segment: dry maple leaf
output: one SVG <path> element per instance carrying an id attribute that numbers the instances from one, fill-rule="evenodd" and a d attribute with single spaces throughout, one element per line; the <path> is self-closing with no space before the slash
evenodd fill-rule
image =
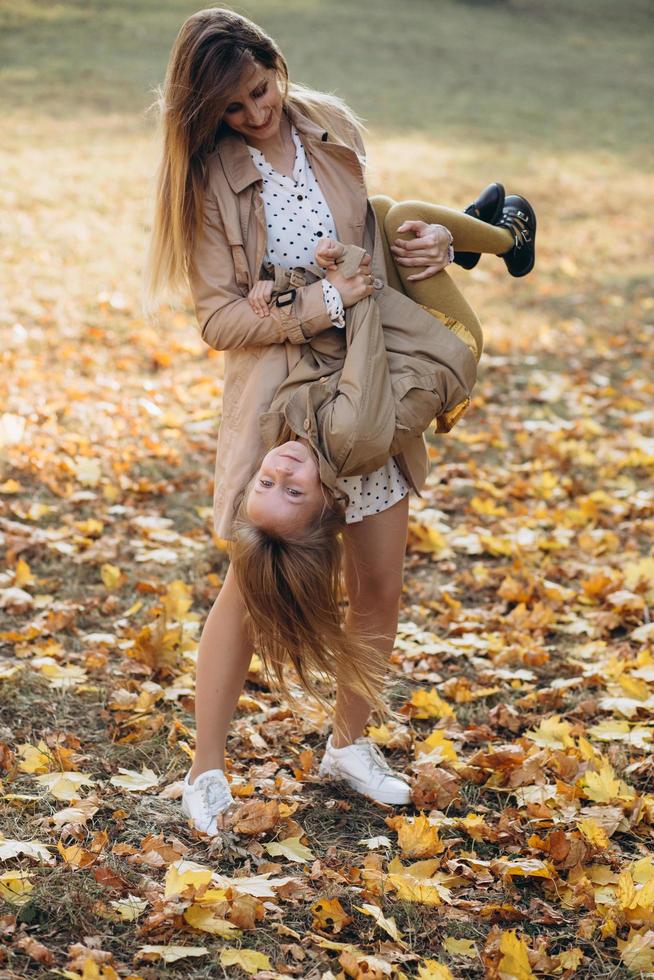
<path id="1" fill-rule="evenodd" d="M 280 808 L 277 800 L 264 801 L 260 800 L 248 800 L 236 809 L 227 826 L 235 832 L 248 835 L 255 835 L 272 829 L 281 819 Z"/>
<path id="2" fill-rule="evenodd" d="M 330 932 L 333 934 L 337 934 L 347 925 L 353 921 L 351 916 L 346 913 L 337 897 L 329 899 L 325 898 L 319 900 L 311 906 L 310 910 L 313 916 L 312 924 L 312 928 Z"/>
<path id="3" fill-rule="evenodd" d="M 445 846 L 439 835 L 437 826 L 431 823 L 427 816 L 422 814 L 415 818 L 400 816 L 386 818 L 386 824 L 397 831 L 398 837 L 398 844 L 403 855 L 411 857 L 424 858 L 432 857 L 442 852 Z"/>
<path id="4" fill-rule="evenodd" d="M 413 782 L 411 795 L 414 805 L 419 809 L 425 809 L 434 808 L 444 810 L 451 804 L 459 800 L 459 793 L 462 781 L 459 776 L 435 764 L 431 763 L 415 768 L 416 776 Z"/>

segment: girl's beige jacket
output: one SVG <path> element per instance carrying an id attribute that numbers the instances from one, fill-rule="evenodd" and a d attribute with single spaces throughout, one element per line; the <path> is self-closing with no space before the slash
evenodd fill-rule
<path id="1" fill-rule="evenodd" d="M 262 319 L 250 309 L 246 294 L 260 275 L 266 248 L 266 225 L 261 194 L 261 177 L 240 134 L 228 133 L 209 159 L 203 223 L 190 264 L 190 284 L 201 335 L 209 346 L 225 352 L 223 407 L 216 456 L 214 498 L 214 526 L 219 537 L 230 538 L 235 510 L 244 489 L 271 445 L 270 412 L 276 393 L 308 348 L 307 341 L 320 335 L 319 345 L 335 357 L 345 355 L 346 332 L 333 327 L 324 303 L 320 280 L 297 288 L 293 303 L 279 307 L 272 305 L 270 315 Z M 476 360 L 467 345 L 422 307 L 387 285 L 381 237 L 373 208 L 369 204 L 361 165 L 355 149 L 330 141 L 328 133 L 290 105 L 286 111 L 299 132 L 312 167 L 332 213 L 339 241 L 365 248 L 372 257 L 372 274 L 384 284 L 376 293 L 384 327 L 423 335 L 428 330 L 438 335 L 443 380 L 441 413 L 455 411 L 468 397 L 476 379 Z M 414 490 L 419 494 L 430 468 L 425 439 L 414 430 L 403 438 L 395 459 Z M 388 415 L 392 407 L 369 400 L 360 401 L 373 431 L 380 414 Z M 410 386 L 415 352 L 407 352 L 407 382 Z M 308 417 L 303 427 L 309 438 L 319 434 L 310 430 L 316 419 Z M 364 153 L 358 132 L 352 130 L 352 145 Z M 360 430 L 368 425 L 365 418 L 359 421 Z"/>

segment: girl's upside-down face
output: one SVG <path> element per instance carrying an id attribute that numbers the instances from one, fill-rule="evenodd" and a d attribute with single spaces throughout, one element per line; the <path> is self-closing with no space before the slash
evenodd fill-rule
<path id="1" fill-rule="evenodd" d="M 287 533 L 307 527 L 319 515 L 324 503 L 324 494 L 320 480 L 317 461 L 306 440 L 286 442 L 274 448 L 267 453 L 252 481 L 248 493 L 246 507 L 247 516 L 260 528 L 279 533 Z"/>

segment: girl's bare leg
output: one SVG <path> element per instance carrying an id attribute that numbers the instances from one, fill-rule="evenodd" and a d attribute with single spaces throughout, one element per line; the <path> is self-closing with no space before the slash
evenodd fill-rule
<path id="1" fill-rule="evenodd" d="M 195 713 L 197 734 L 195 755 L 190 774 L 191 781 L 208 769 L 224 769 L 227 732 L 246 678 L 252 654 L 252 644 L 245 624 L 245 609 L 230 565 L 221 589 L 206 619 L 200 639 L 196 677 Z"/>
<path id="2" fill-rule="evenodd" d="M 346 628 L 360 633 L 388 659 L 392 653 L 396 635 L 403 578 L 403 566 L 407 539 L 409 494 L 383 512 L 365 518 L 360 522 L 347 525 L 343 533 L 345 550 L 345 578 L 349 601 Z M 363 733 L 371 711 L 369 703 L 362 697 L 343 685 L 338 685 L 333 737 L 333 747 L 340 748 L 351 743 Z"/>

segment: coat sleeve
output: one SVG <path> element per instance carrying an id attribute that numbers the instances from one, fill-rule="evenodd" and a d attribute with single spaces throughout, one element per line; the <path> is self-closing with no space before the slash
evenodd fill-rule
<path id="1" fill-rule="evenodd" d="M 338 474 L 345 476 L 361 471 L 372 459 L 387 458 L 395 428 L 395 417 L 390 376 L 379 313 L 373 300 L 368 298 L 356 304 L 351 310 L 347 330 L 347 349 L 334 395 L 318 410 L 318 431 L 323 451 Z"/>
<path id="2" fill-rule="evenodd" d="M 331 326 L 331 318 L 326 307 L 321 281 L 297 288 L 294 303 L 278 308 L 273 302 L 269 316 L 260 317 L 252 310 L 237 283 L 234 252 L 227 239 L 217 203 L 207 194 L 204 206 L 204 218 L 189 266 L 189 282 L 199 328 L 204 341 L 213 348 L 219 350 L 284 343 L 303 344 L 311 337 Z"/>

